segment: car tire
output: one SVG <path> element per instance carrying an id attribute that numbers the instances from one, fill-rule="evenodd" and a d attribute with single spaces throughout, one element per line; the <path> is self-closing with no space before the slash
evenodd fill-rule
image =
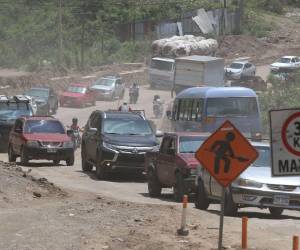
<path id="1" fill-rule="evenodd" d="M 28 156 L 25 149 L 23 147 L 21 150 L 21 155 L 20 157 L 21 161 L 21 165 L 26 166 L 27 166 L 29 161 Z"/>
<path id="2" fill-rule="evenodd" d="M 225 195 L 224 214 L 225 216 L 229 216 L 233 217 L 237 215 L 237 213 L 238 209 L 237 204 L 234 203 L 231 192 L 230 191 L 226 191 Z"/>
<path id="3" fill-rule="evenodd" d="M 53 164 L 57 166 L 58 164 L 59 166 L 60 161 L 61 160 L 53 160 Z"/>
<path id="4" fill-rule="evenodd" d="M 74 164 L 75 159 L 74 152 L 66 161 L 66 165 L 69 166 L 73 166 Z"/>
<path id="5" fill-rule="evenodd" d="M 14 153 L 11 145 L 9 145 L 8 150 L 8 161 L 11 162 L 16 162 L 16 159 L 17 157 Z"/>
<path id="6" fill-rule="evenodd" d="M 152 169 L 150 169 L 147 175 L 148 188 L 148 192 L 150 197 L 159 197 L 161 194 L 162 188 L 160 183 L 154 170 Z"/>
<path id="7" fill-rule="evenodd" d="M 209 206 L 210 205 L 209 202 L 202 180 L 198 180 L 198 184 L 196 188 L 195 202 L 195 207 L 198 209 L 202 210 L 206 210 Z"/>
<path id="8" fill-rule="evenodd" d="M 269 207 L 269 212 L 270 212 L 272 216 L 277 217 L 278 217 L 282 214 L 284 210 L 283 208 L 273 207 Z"/>
<path id="9" fill-rule="evenodd" d="M 92 171 L 93 167 L 93 165 L 88 162 L 86 158 L 86 155 L 84 145 L 82 145 L 81 157 L 82 161 L 82 171 L 87 172 L 88 172 Z"/>
<path id="10" fill-rule="evenodd" d="M 174 200 L 177 202 L 182 202 L 183 197 L 186 193 L 186 190 L 184 182 L 184 178 L 180 172 L 178 172 L 175 174 L 176 178 L 176 182 L 173 188 L 173 192 Z"/>
<path id="11" fill-rule="evenodd" d="M 97 179 L 101 180 L 105 180 L 108 176 L 108 175 L 107 171 L 103 165 L 97 164 L 96 167 L 96 173 Z"/>

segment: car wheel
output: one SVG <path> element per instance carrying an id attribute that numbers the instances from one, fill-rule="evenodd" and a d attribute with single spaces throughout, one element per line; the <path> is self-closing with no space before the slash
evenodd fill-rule
<path id="1" fill-rule="evenodd" d="M 184 179 L 181 173 L 179 172 L 178 172 L 174 175 L 176 175 L 176 182 L 173 188 L 174 201 L 175 200 L 177 202 L 181 202 L 183 198 L 183 197 L 186 193 L 184 182 Z"/>
<path id="2" fill-rule="evenodd" d="M 93 165 L 88 162 L 86 158 L 86 155 L 84 145 L 82 147 L 81 159 L 82 157 L 82 171 L 87 172 L 88 172 L 92 171 Z"/>
<path id="3" fill-rule="evenodd" d="M 67 166 L 73 166 L 74 164 L 75 159 L 74 154 L 74 152 L 66 161 Z"/>
<path id="4" fill-rule="evenodd" d="M 23 148 L 22 147 L 21 154 L 21 158 L 20 156 L 21 160 L 21 165 L 25 166 L 28 165 L 29 160 L 28 157 L 28 156 L 25 149 Z"/>
<path id="5" fill-rule="evenodd" d="M 107 171 L 103 165 L 97 164 L 96 169 L 96 173 L 97 179 L 101 180 L 105 180 L 108 176 L 108 175 Z"/>
<path id="6" fill-rule="evenodd" d="M 8 158 L 9 162 L 16 162 L 16 159 L 17 157 L 14 153 L 11 145 L 9 145 L 8 150 Z"/>
<path id="7" fill-rule="evenodd" d="M 195 207 L 202 210 L 206 210 L 209 206 L 209 201 L 206 193 L 205 190 L 202 180 L 198 180 L 198 184 L 196 190 L 195 203 Z"/>
<path id="8" fill-rule="evenodd" d="M 282 214 L 284 209 L 282 208 L 273 207 L 269 207 L 269 212 L 270 212 L 272 216 L 277 217 L 278 217 Z"/>
<path id="9" fill-rule="evenodd" d="M 61 160 L 53 160 L 53 164 L 55 165 L 59 165 L 60 161 Z"/>
<path id="10" fill-rule="evenodd" d="M 161 194 L 162 188 L 160 183 L 155 172 L 151 168 L 151 171 L 150 169 L 147 176 L 148 182 L 148 192 L 150 197 L 159 197 Z"/>
<path id="11" fill-rule="evenodd" d="M 225 200 L 224 215 L 227 216 L 236 216 L 237 214 L 238 209 L 237 204 L 234 203 L 231 192 L 229 191 L 227 192 L 226 190 L 225 196 Z"/>

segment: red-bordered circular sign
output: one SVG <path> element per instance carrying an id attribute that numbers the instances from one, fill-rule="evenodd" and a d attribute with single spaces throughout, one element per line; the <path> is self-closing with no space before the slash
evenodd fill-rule
<path id="1" fill-rule="evenodd" d="M 300 112 L 299 112 L 292 114 L 284 123 L 281 131 L 281 135 L 283 143 L 286 149 L 291 153 L 297 156 L 300 156 L 300 146 L 298 150 L 292 145 L 291 144 L 291 140 L 290 140 L 292 137 L 292 141 L 293 141 L 295 137 L 299 137 L 299 145 L 300 143 Z M 298 118 L 299 121 L 294 121 Z M 298 134 L 299 132 L 299 136 Z"/>

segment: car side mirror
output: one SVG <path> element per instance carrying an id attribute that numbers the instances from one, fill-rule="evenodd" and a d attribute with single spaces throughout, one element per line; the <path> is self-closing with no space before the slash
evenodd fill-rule
<path id="1" fill-rule="evenodd" d="M 89 128 L 88 131 L 89 133 L 96 134 L 98 131 L 98 129 L 96 128 Z"/>
<path id="2" fill-rule="evenodd" d="M 163 136 L 163 132 L 159 130 L 157 130 L 156 133 L 156 137 L 162 137 Z"/>
<path id="3" fill-rule="evenodd" d="M 67 130 L 67 134 L 70 138 L 71 137 L 74 135 L 74 131 L 71 129 L 69 130 Z"/>

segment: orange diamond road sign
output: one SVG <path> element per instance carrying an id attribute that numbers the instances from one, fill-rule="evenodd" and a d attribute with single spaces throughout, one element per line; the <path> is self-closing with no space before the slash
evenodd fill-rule
<path id="1" fill-rule="evenodd" d="M 206 140 L 197 151 L 195 155 L 197 159 L 201 164 L 210 174 L 211 176 L 215 178 L 218 183 L 224 187 L 226 187 L 232 182 L 252 163 L 257 159 L 258 155 L 256 150 L 231 122 L 225 121 L 221 127 L 217 130 L 208 138 Z"/>

